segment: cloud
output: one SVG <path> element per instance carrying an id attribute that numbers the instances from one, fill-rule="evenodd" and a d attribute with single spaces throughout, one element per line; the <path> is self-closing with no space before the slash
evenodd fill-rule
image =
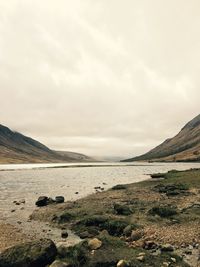
<path id="1" fill-rule="evenodd" d="M 70 150 L 84 153 L 94 156 L 115 156 L 128 157 L 142 153 L 169 137 L 174 135 L 185 123 L 199 113 L 200 84 L 199 73 L 200 18 L 198 12 L 200 5 L 199 0 L 193 0 L 189 2 L 180 0 L 167 1 L 161 0 L 128 0 L 123 3 L 119 0 L 76 1 L 62 0 L 57 1 L 49 0 L 12 0 L 8 1 L 0 1 L 0 97 L 1 123 L 38 139 L 54 149 Z"/>

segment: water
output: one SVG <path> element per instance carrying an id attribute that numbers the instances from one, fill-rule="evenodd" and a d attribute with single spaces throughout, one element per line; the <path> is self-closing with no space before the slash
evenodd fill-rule
<path id="1" fill-rule="evenodd" d="M 0 218 L 5 221 L 16 224 L 19 220 L 21 222 L 24 229 L 27 227 L 27 221 L 30 215 L 35 208 L 35 202 L 39 196 L 44 195 L 54 198 L 56 196 L 61 195 L 65 197 L 65 200 L 75 200 L 95 192 L 94 187 L 99 186 L 104 187 L 105 190 L 117 184 L 138 182 L 149 178 L 149 174 L 161 172 L 166 172 L 173 169 L 180 170 L 184 170 L 192 168 L 200 168 L 200 163 L 130 163 L 90 163 L 92 164 L 82 163 L 78 164 L 42 164 L 10 165 L 0 165 Z M 13 202 L 25 199 L 25 204 L 17 205 Z M 11 210 L 15 210 L 15 212 L 11 212 Z"/>

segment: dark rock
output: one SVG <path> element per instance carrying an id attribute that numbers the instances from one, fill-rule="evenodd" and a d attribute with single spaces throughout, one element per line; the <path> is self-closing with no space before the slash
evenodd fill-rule
<path id="1" fill-rule="evenodd" d="M 157 192 L 166 194 L 168 196 L 185 195 L 189 195 L 190 193 L 188 191 L 189 188 L 188 185 L 179 183 L 175 184 L 171 184 L 165 185 L 161 184 L 157 185 L 152 189 Z"/>
<path id="2" fill-rule="evenodd" d="M 149 240 L 150 241 L 145 241 L 143 245 L 143 248 L 147 250 L 157 249 L 158 248 L 158 244 L 153 241 Z"/>
<path id="3" fill-rule="evenodd" d="M 155 179 L 166 178 L 166 174 L 162 173 L 157 173 L 155 174 L 151 174 L 151 178 Z"/>
<path id="4" fill-rule="evenodd" d="M 68 236 L 68 232 L 66 231 L 62 231 L 61 236 L 63 238 L 67 238 Z"/>
<path id="5" fill-rule="evenodd" d="M 115 236 L 119 236 L 123 235 L 123 232 L 124 228 L 128 226 L 128 223 L 124 221 L 120 220 L 117 220 L 111 219 L 109 220 L 102 225 L 102 231 L 103 229 L 107 230 L 110 235 Z"/>
<path id="6" fill-rule="evenodd" d="M 112 189 L 113 190 L 123 190 L 127 188 L 127 186 L 122 184 L 118 184 L 120 185 L 113 186 Z"/>
<path id="7" fill-rule="evenodd" d="M 35 205 L 39 207 L 40 207 L 48 205 L 48 199 L 49 201 L 48 197 L 44 196 L 40 196 L 36 202 Z"/>
<path id="8" fill-rule="evenodd" d="M 96 227 L 91 226 L 87 228 L 87 230 L 82 232 L 76 233 L 81 239 L 90 238 L 92 238 L 100 234 L 99 233 L 99 232 Z"/>
<path id="9" fill-rule="evenodd" d="M 99 190 L 103 191 L 105 189 L 103 187 L 98 186 L 96 187 L 93 188 L 97 191 Z"/>
<path id="10" fill-rule="evenodd" d="M 173 252 L 174 251 L 174 247 L 172 245 L 168 244 L 165 244 L 161 246 L 161 251 L 164 252 Z"/>
<path id="11" fill-rule="evenodd" d="M 52 263 L 56 257 L 57 251 L 55 244 L 50 240 L 48 239 L 42 239 L 35 241 L 29 242 L 12 247 L 4 251 L 0 256 L 0 266 L 3 267 L 44 267 L 47 265 Z"/>
<path id="12" fill-rule="evenodd" d="M 63 203 L 65 200 L 63 196 L 56 196 L 55 198 L 55 202 L 58 203 Z"/>
<path id="13" fill-rule="evenodd" d="M 85 231 L 78 234 L 78 236 L 82 239 L 91 238 L 94 236 L 87 231 Z"/>

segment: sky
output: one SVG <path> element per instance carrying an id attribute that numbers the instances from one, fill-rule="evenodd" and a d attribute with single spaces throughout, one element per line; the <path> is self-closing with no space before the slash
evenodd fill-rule
<path id="1" fill-rule="evenodd" d="M 128 158 L 146 152 L 166 139 L 177 134 L 183 125 L 200 113 L 200 15 L 200 0 L 57 0 L 0 0 L 0 123 L 34 138 L 54 149 L 61 150 L 74 151 L 101 158 Z"/>

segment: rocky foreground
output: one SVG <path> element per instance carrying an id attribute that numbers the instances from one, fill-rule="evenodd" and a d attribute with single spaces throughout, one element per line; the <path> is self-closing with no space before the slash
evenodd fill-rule
<path id="1" fill-rule="evenodd" d="M 65 243 L 56 247 L 54 243 L 50 240 L 46 239 L 24 243 L 6 250 L 0 255 L 0 267 L 17 267 L 42 266 L 60 267 L 64 266 L 79 267 L 112 267 L 116 266 L 120 267 L 140 267 L 144 266 L 155 267 L 165 267 L 169 266 L 176 267 L 191 266 L 196 267 L 200 265 L 200 170 L 191 170 L 187 171 L 171 171 L 165 174 L 160 174 L 152 175 L 152 179 L 141 183 L 126 185 L 118 185 L 105 192 L 99 192 L 77 201 L 58 204 L 46 198 L 40 198 L 36 205 L 41 206 L 32 214 L 31 219 L 50 222 L 52 225 L 61 229 L 63 238 L 67 240 L 67 233 L 68 229 L 73 230 L 83 241 L 72 247 L 65 246 Z M 57 202 L 64 202 L 61 198 Z"/>

